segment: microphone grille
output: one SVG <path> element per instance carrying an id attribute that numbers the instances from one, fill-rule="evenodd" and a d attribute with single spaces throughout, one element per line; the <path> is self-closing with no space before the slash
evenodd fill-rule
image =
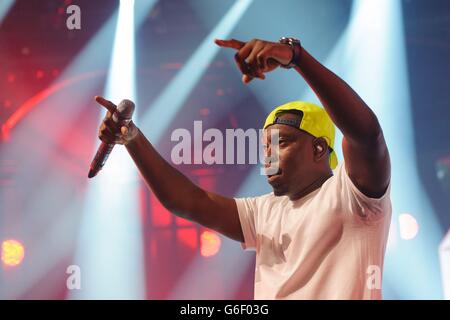
<path id="1" fill-rule="evenodd" d="M 135 105 L 131 100 L 125 99 L 118 104 L 117 111 L 121 119 L 131 119 L 132 117 L 132 115 L 135 109 Z"/>

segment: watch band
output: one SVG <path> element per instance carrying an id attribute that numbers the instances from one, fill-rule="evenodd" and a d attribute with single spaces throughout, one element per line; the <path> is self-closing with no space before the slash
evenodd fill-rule
<path id="1" fill-rule="evenodd" d="M 291 46 L 293 53 L 291 61 L 287 64 L 285 65 L 281 64 L 280 66 L 284 68 L 289 69 L 294 67 L 297 66 L 300 58 L 302 48 L 301 45 L 300 40 L 294 38 L 286 37 L 282 37 L 279 39 L 279 43 L 284 44 Z"/>

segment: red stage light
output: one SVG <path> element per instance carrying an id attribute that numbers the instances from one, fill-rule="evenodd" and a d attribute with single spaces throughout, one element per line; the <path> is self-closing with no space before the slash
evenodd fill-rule
<path id="1" fill-rule="evenodd" d="M 3 241 L 1 249 L 1 259 L 4 265 L 8 267 L 14 267 L 20 265 L 24 258 L 25 254 L 25 250 L 23 244 L 18 241 L 11 239 Z"/>
<path id="2" fill-rule="evenodd" d="M 40 70 L 37 70 L 35 76 L 36 74 L 36 78 L 39 79 L 43 78 L 45 74 L 44 71 Z"/>
<path id="3" fill-rule="evenodd" d="M 209 115 L 210 111 L 209 108 L 203 108 L 199 109 L 199 111 L 200 115 L 205 116 Z"/>
<path id="4" fill-rule="evenodd" d="M 15 74 L 10 73 L 10 74 L 7 75 L 7 82 L 9 83 L 13 83 L 16 79 L 16 78 Z"/>
<path id="5" fill-rule="evenodd" d="M 178 62 L 174 62 L 170 63 L 167 63 L 162 65 L 163 70 L 164 69 L 171 70 L 178 70 L 182 68 L 183 64 Z"/>
<path id="6" fill-rule="evenodd" d="M 197 249 L 198 247 L 198 234 L 196 229 L 194 228 L 186 228 L 182 229 L 178 229 L 177 232 L 177 237 L 180 242 L 184 245 L 191 249 Z"/>
<path id="7" fill-rule="evenodd" d="M 221 240 L 219 236 L 215 233 L 210 231 L 206 231 L 202 232 L 200 240 L 201 244 L 201 255 L 204 257 L 208 257 L 216 255 L 219 251 L 221 244 Z"/>
<path id="8" fill-rule="evenodd" d="M 27 47 L 23 47 L 21 51 L 22 54 L 25 55 L 26 55 L 30 54 L 30 49 Z"/>

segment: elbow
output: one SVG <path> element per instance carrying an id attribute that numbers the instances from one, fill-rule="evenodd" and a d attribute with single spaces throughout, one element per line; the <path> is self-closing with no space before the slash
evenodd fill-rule
<path id="1" fill-rule="evenodd" d="M 160 200 L 161 203 L 166 210 L 178 216 L 183 216 L 185 211 L 179 203 L 177 203 L 174 201 Z"/>
<path id="2" fill-rule="evenodd" d="M 363 133 L 357 136 L 359 137 L 353 140 L 357 141 L 360 144 L 364 144 L 369 146 L 373 146 L 373 145 L 378 143 L 383 140 L 383 133 L 381 129 L 381 128 L 378 130 L 367 130 Z"/>
<path id="3" fill-rule="evenodd" d="M 368 145 L 372 145 L 380 143 L 380 141 L 384 141 L 383 132 L 381 127 L 377 119 L 375 119 L 375 122 L 368 131 L 364 137 L 364 142 L 368 144 Z"/>
<path id="4" fill-rule="evenodd" d="M 189 201 L 183 200 L 185 201 L 174 200 L 176 201 L 170 200 L 160 200 L 161 204 L 165 207 L 164 208 L 173 214 L 179 217 L 190 220 L 192 215 L 192 206 Z"/>
<path id="5" fill-rule="evenodd" d="M 180 204 L 173 200 L 169 197 L 165 197 L 161 196 L 161 194 L 156 195 L 156 196 L 163 207 L 168 211 L 176 215 L 181 215 L 182 211 Z"/>
<path id="6" fill-rule="evenodd" d="M 359 132 L 355 134 L 355 138 L 351 140 L 353 140 L 367 145 L 373 145 L 379 143 L 379 142 L 384 140 L 383 136 L 383 132 L 378 120 L 375 116 L 373 120 L 361 127 L 360 132 Z"/>
<path id="7" fill-rule="evenodd" d="M 162 203 L 166 210 L 170 212 L 172 214 L 176 216 L 181 218 L 190 220 L 190 216 L 189 212 L 184 209 L 180 206 L 175 204 L 172 204 Z"/>
<path id="8" fill-rule="evenodd" d="M 370 110 L 370 113 L 372 115 L 368 117 L 369 121 L 368 122 L 365 126 L 366 131 L 364 137 L 369 143 L 379 141 L 379 139 L 383 137 L 383 132 L 380 124 L 377 117 L 376 116 L 372 110 Z"/>
<path id="9" fill-rule="evenodd" d="M 381 127 L 372 129 L 367 127 L 359 131 L 355 131 L 350 134 L 351 133 L 345 134 L 345 132 L 344 131 L 344 135 L 347 139 L 355 144 L 369 146 L 373 146 L 378 144 L 379 143 L 384 141 L 383 131 L 382 131 Z"/>

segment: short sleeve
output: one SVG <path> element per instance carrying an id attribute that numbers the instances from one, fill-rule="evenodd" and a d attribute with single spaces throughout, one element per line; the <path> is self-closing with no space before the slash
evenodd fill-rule
<path id="1" fill-rule="evenodd" d="M 337 177 L 337 182 L 340 188 L 340 192 L 344 207 L 354 215 L 358 216 L 367 222 L 375 222 L 381 219 L 391 213 L 392 209 L 390 197 L 391 181 L 389 184 L 384 194 L 378 198 L 372 198 L 367 196 L 358 189 L 350 178 L 345 167 L 345 163 L 341 163 L 338 168 L 336 173 Z"/>
<path id="2" fill-rule="evenodd" d="M 257 212 L 256 198 L 253 198 L 235 198 L 236 203 L 239 216 L 240 223 L 244 238 L 244 242 L 241 245 L 243 249 L 254 249 L 256 246 L 256 210 Z"/>

